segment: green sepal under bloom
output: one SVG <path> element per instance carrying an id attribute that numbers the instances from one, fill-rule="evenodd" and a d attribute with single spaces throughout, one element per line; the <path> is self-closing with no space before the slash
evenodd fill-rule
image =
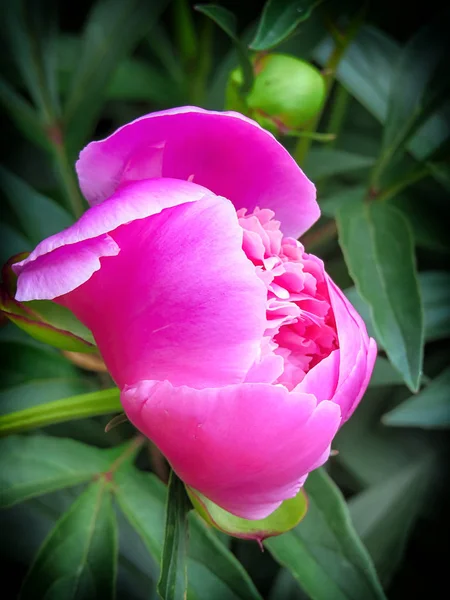
<path id="1" fill-rule="evenodd" d="M 235 537 L 255 540 L 261 544 L 264 539 L 284 533 L 292 529 L 305 517 L 308 507 L 307 498 L 302 488 L 295 497 L 284 501 L 279 508 L 264 519 L 250 520 L 238 517 L 221 508 L 192 488 L 186 486 L 187 493 L 195 509 L 205 522 L 219 530 Z"/>
<path id="2" fill-rule="evenodd" d="M 39 300 L 27 302 L 19 302 L 14 298 L 17 278 L 12 269 L 13 264 L 26 258 L 29 253 L 21 253 L 9 259 L 2 269 L 2 282 L 0 286 L 0 313 L 36 340 L 66 351 L 88 353 L 96 352 L 97 350 L 92 334 L 69 310 L 53 302 L 45 300 Z"/>

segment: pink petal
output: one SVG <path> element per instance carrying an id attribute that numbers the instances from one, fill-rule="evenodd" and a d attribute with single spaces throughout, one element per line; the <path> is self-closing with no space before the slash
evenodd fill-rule
<path id="1" fill-rule="evenodd" d="M 332 400 L 334 396 L 338 382 L 340 369 L 340 350 L 334 350 L 325 358 L 321 360 L 318 364 L 308 371 L 302 381 L 295 388 L 295 392 L 313 394 L 319 401 L 328 400 Z"/>
<path id="2" fill-rule="evenodd" d="M 274 210 L 285 234 L 297 237 L 302 234 L 318 219 L 320 212 L 315 199 L 315 188 L 281 144 L 269 133 L 254 122 L 238 113 L 208 111 L 194 107 L 181 107 L 144 116 L 122 127 L 106 139 L 89 144 L 82 152 L 76 166 L 82 191 L 91 204 L 98 204 L 113 194 L 119 185 L 125 181 L 160 176 L 193 181 L 232 201 L 237 209 L 246 208 L 251 212 L 257 206 Z"/>
<path id="3" fill-rule="evenodd" d="M 125 388 L 122 393 L 122 403 L 130 421 L 159 447 L 184 482 L 230 512 L 240 517 L 254 519 L 264 518 L 279 506 L 282 501 L 296 494 L 306 474 L 328 457 L 328 449 L 340 423 L 340 411 L 338 405 L 327 401 L 317 404 L 313 395 L 289 392 L 282 385 L 246 384 L 215 389 L 196 390 L 185 386 L 175 388 L 169 382 L 141 381 L 135 386 Z"/>
<path id="4" fill-rule="evenodd" d="M 366 372 L 360 389 L 358 395 L 354 398 L 354 402 L 350 407 L 346 416 L 346 421 L 350 418 L 357 407 L 367 388 L 371 378 L 375 363 L 377 355 L 377 346 L 375 341 L 372 337 L 369 340 L 369 346 L 367 354 L 366 367 Z"/>
<path id="5" fill-rule="evenodd" d="M 149 378 L 167 379 L 175 385 L 185 384 L 195 387 L 217 386 L 241 382 L 260 352 L 260 344 L 265 325 L 265 287 L 256 274 L 253 266 L 242 251 L 242 234 L 234 208 L 227 199 L 212 197 L 164 210 L 159 214 L 124 225 L 110 234 L 121 250 L 118 256 L 102 258 L 102 266 L 86 283 L 60 299 L 92 331 L 107 366 L 119 387 Z"/>
<path id="6" fill-rule="evenodd" d="M 198 185 L 173 179 L 154 179 L 129 183 L 119 188 L 107 202 L 89 209 L 74 225 L 42 241 L 30 254 L 26 259 L 13 265 L 14 272 L 19 275 L 25 267 L 30 264 L 38 258 L 64 246 L 71 245 L 106 234 L 123 224 L 155 214 L 159 213 L 166 208 L 189 202 L 193 202 L 205 197 L 213 197 L 212 193 Z M 25 301 L 33 298 L 20 298 Z M 83 279 L 77 286 L 87 280 Z M 97 254 L 98 259 L 103 254 Z M 63 293 L 71 290 L 66 289 Z"/>
<path id="7" fill-rule="evenodd" d="M 351 415 L 365 391 L 373 369 L 374 357 L 376 350 L 375 342 L 369 339 L 365 325 L 362 319 L 341 291 L 327 275 L 327 280 L 331 303 L 336 323 L 336 328 L 338 333 L 340 357 L 339 374 L 334 401 L 338 403 L 341 408 L 343 421 L 347 420 Z"/>
<path id="8" fill-rule="evenodd" d="M 114 240 L 108 235 L 102 235 L 95 238 L 67 246 L 61 246 L 49 254 L 45 254 L 35 261 L 27 262 L 28 259 L 14 265 L 12 269 L 20 274 L 17 283 L 16 300 L 23 301 L 46 299 L 51 300 L 74 289 L 91 277 L 93 273 L 101 268 L 100 257 L 114 256 L 119 253 L 120 249 Z"/>

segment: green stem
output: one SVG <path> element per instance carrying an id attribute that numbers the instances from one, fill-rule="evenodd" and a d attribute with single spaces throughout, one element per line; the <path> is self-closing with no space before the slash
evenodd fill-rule
<path id="1" fill-rule="evenodd" d="M 328 98 L 333 85 L 336 72 L 340 62 L 343 57 L 345 52 L 356 34 L 362 21 L 365 10 L 363 10 L 354 18 L 341 42 L 337 41 L 335 46 L 322 72 L 325 85 L 325 98 L 322 109 L 318 113 L 309 123 L 306 131 L 311 132 L 315 132 L 319 124 Z M 294 157 L 299 165 L 303 164 L 312 142 L 312 138 L 308 137 L 300 138 L 294 153 Z"/>
<path id="2" fill-rule="evenodd" d="M 112 463 L 107 471 L 107 475 L 112 476 L 123 464 L 125 462 L 130 459 L 134 459 L 146 440 L 147 439 L 143 436 L 139 434 L 132 439 L 125 449 Z"/>
<path id="3" fill-rule="evenodd" d="M 54 126 L 49 130 L 48 135 L 51 145 L 59 178 L 69 205 L 73 213 L 76 218 L 80 217 L 83 213 L 85 208 L 83 199 L 79 191 L 75 176 L 74 168 L 68 159 L 67 151 L 64 142 L 62 132 L 59 126 Z"/>
<path id="4" fill-rule="evenodd" d="M 333 104 L 330 113 L 327 130 L 336 137 L 328 147 L 333 147 L 342 129 L 347 111 L 350 95 L 346 88 L 339 84 L 338 83 Z"/>
<path id="5" fill-rule="evenodd" d="M 43 404 L 19 411 L 0 416 L 0 436 L 26 431 L 76 419 L 91 417 L 121 411 L 120 392 L 116 387 L 111 389 L 83 394 Z"/>
<path id="6" fill-rule="evenodd" d="M 199 39 L 199 47 L 195 69 L 190 87 L 190 96 L 191 102 L 195 105 L 202 105 L 205 94 L 208 79 L 212 64 L 212 54 L 211 50 L 213 29 L 214 25 L 212 20 L 205 17 L 200 30 Z"/>
<path id="7" fill-rule="evenodd" d="M 175 36 L 180 55 L 184 64 L 190 66 L 196 58 L 198 54 L 198 47 L 197 34 L 195 28 L 190 5 L 187 0 L 175 0 L 173 4 L 173 9 Z"/>

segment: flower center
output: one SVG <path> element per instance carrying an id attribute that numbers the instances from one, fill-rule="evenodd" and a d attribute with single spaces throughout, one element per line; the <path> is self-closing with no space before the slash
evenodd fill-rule
<path id="1" fill-rule="evenodd" d="M 309 369 L 316 365 L 338 347 L 338 340 L 322 261 L 316 257 L 305 253 L 303 246 L 296 239 L 283 237 L 279 222 L 275 220 L 273 210 L 256 208 L 249 216 L 245 208 L 236 212 L 243 231 L 243 250 L 255 266 L 257 274 L 267 287 L 267 305 L 266 312 L 267 324 L 261 349 L 260 365 L 266 362 L 266 368 L 273 373 L 273 383 L 281 383 L 290 390 L 300 383 Z"/>

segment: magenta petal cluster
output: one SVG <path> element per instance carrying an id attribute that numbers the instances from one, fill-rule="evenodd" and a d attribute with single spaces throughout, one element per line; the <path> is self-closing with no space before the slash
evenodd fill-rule
<path id="1" fill-rule="evenodd" d="M 184 482 L 229 512 L 248 519 L 262 519 L 298 492 L 309 472 L 327 461 L 336 431 L 353 413 L 367 386 L 376 356 L 375 342 L 369 338 L 361 318 L 326 273 L 320 259 L 306 253 L 297 238 L 317 220 L 319 213 L 314 187 L 281 144 L 257 124 L 239 114 L 184 107 L 145 116 L 121 128 L 105 140 L 89 144 L 81 154 L 76 167 L 81 188 L 91 207 L 72 227 L 43 241 L 27 258 L 13 267 L 18 276 L 17 300 L 51 299 L 69 308 L 92 331 L 106 365 L 121 391 L 121 400 L 129 420 L 159 447 Z"/>

